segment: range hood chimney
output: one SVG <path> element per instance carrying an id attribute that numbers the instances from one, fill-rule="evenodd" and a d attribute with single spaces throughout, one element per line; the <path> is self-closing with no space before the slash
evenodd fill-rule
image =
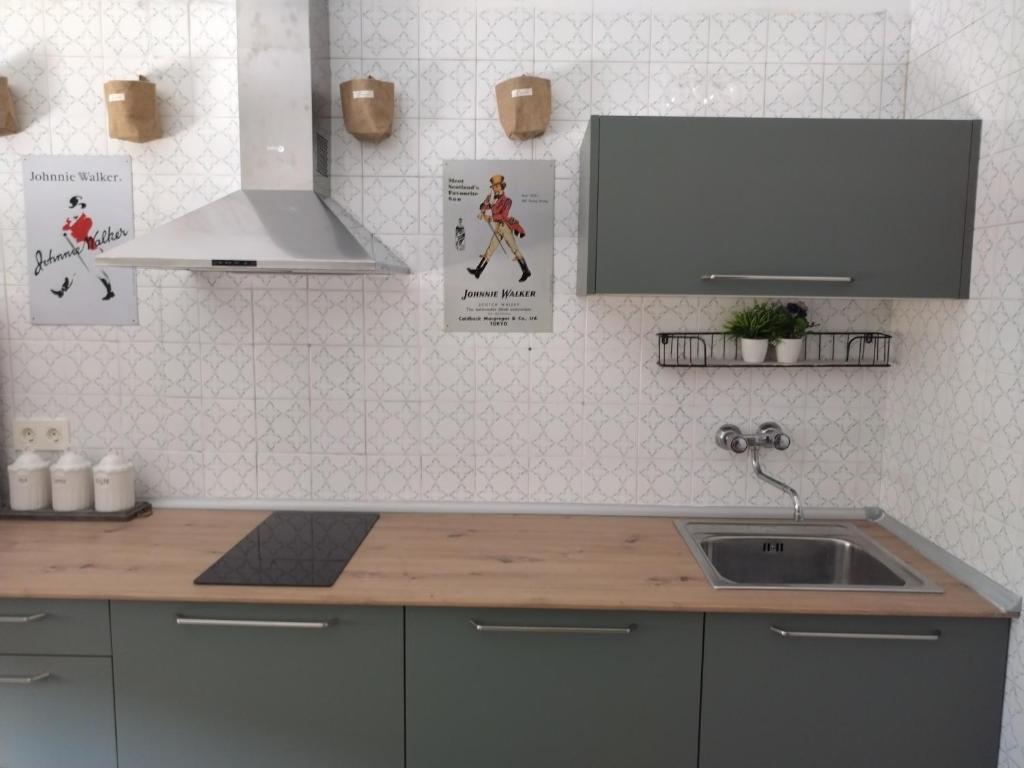
<path id="1" fill-rule="evenodd" d="M 328 15 L 327 0 L 237 0 L 241 189 L 96 257 L 99 265 L 199 270 L 311 273 L 379 273 L 408 272 L 409 268 L 330 197 L 330 126 L 326 119 L 336 90 L 330 80 Z"/>

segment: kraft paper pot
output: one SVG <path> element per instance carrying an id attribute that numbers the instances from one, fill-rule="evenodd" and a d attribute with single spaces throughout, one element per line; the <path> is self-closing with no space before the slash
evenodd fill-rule
<path id="1" fill-rule="evenodd" d="M 354 136 L 362 140 L 379 141 L 391 136 L 395 104 L 393 83 L 368 77 L 364 79 L 355 79 L 344 82 L 340 85 L 343 118 L 346 129 Z"/>
<path id="2" fill-rule="evenodd" d="M 140 76 L 138 80 L 121 80 L 109 81 L 104 84 L 104 94 L 108 117 L 108 133 L 111 138 L 140 143 L 160 138 L 162 134 L 157 107 L 156 90 L 155 84 Z"/>
<path id="3" fill-rule="evenodd" d="M 513 139 L 529 139 L 542 135 L 549 124 L 552 109 L 550 80 L 539 77 L 522 75 L 499 83 L 495 89 L 500 122 L 506 134 Z"/>
<path id="4" fill-rule="evenodd" d="M 15 115 L 13 99 L 9 86 L 8 81 L 6 77 L 0 77 L 0 135 L 6 135 L 16 133 L 20 130 Z"/>

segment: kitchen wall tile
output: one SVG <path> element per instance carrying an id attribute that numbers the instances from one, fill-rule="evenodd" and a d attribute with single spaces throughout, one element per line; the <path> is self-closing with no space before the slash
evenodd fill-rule
<path id="1" fill-rule="evenodd" d="M 394 500 L 413 500 L 419 498 L 421 489 L 420 456 L 388 455 L 368 455 L 367 459 L 366 482 L 366 494 L 369 499 Z"/>
<path id="2" fill-rule="evenodd" d="M 826 38 L 827 19 L 824 14 L 804 13 L 772 13 L 769 18 L 768 25 L 767 58 L 769 62 L 798 63 L 820 63 L 824 61 Z"/>
<path id="3" fill-rule="evenodd" d="M 637 462 L 635 458 L 621 458 L 597 457 L 585 460 L 584 468 L 582 496 L 587 503 L 625 504 L 635 504 L 637 499 Z"/>
<path id="4" fill-rule="evenodd" d="M 712 116 L 745 117 L 763 116 L 764 112 L 766 70 L 763 64 L 713 64 L 709 68 L 709 75 L 707 99 L 707 115 Z"/>
<path id="5" fill-rule="evenodd" d="M 365 455 L 318 455 L 314 454 L 312 458 L 312 498 L 323 501 L 356 500 L 364 498 L 366 485 L 365 468 Z"/>
<path id="6" fill-rule="evenodd" d="M 819 117 L 822 111 L 823 71 L 821 66 L 812 64 L 769 64 L 767 68 L 765 103 L 765 117 Z"/>
<path id="7" fill-rule="evenodd" d="M 411 8 L 399 3 L 368 3 L 363 6 L 361 27 L 363 55 L 368 58 L 393 58 L 402 59 L 415 58 L 419 49 L 419 20 L 415 7 Z"/>
<path id="8" fill-rule="evenodd" d="M 604 115 L 647 115 L 649 104 L 649 86 L 650 64 L 644 63 L 594 63 L 593 68 L 592 96 L 594 113 Z"/>
<path id="9" fill-rule="evenodd" d="M 710 16 L 705 13 L 675 13 L 656 10 L 652 15 L 651 24 L 651 60 L 666 62 L 707 62 L 710 28 Z"/>
<path id="10" fill-rule="evenodd" d="M 297 347 L 286 345 L 257 345 L 254 352 L 255 392 L 257 398 L 309 398 L 310 378 L 310 356 L 308 347 Z"/>
<path id="11" fill-rule="evenodd" d="M 834 13 L 829 15 L 827 27 L 826 61 L 830 63 L 852 64 L 857 63 L 879 64 L 883 61 L 886 27 L 886 12 L 866 14 Z"/>
<path id="12" fill-rule="evenodd" d="M 534 57 L 539 60 L 561 59 L 574 61 L 589 60 L 591 52 L 593 24 L 589 3 L 581 4 L 579 10 L 558 8 L 537 8 L 535 14 Z"/>
<path id="13" fill-rule="evenodd" d="M 477 25 L 474 18 L 474 9 L 471 3 L 433 3 L 424 5 L 420 12 L 420 34 L 419 55 L 420 59 L 461 59 L 473 57 Z"/>
<path id="14" fill-rule="evenodd" d="M 534 43 L 534 7 L 524 4 L 489 4 L 479 7 L 476 23 L 477 37 L 476 54 L 478 60 L 518 60 L 532 55 Z"/>
<path id="15" fill-rule="evenodd" d="M 531 501 L 545 503 L 579 503 L 582 491 L 582 459 L 570 457 L 531 457 L 529 461 L 529 497 Z"/>
<path id="16" fill-rule="evenodd" d="M 255 404 L 256 426 L 256 445 L 258 453 L 310 453 L 310 401 L 306 399 L 257 399 Z"/>
<path id="17" fill-rule="evenodd" d="M 212 450 L 205 451 L 202 458 L 202 476 L 204 480 L 204 494 L 211 498 L 235 499 L 244 498 L 254 498 L 258 491 L 256 453 L 228 453 L 217 450 L 215 446 L 211 446 Z"/>
<path id="18" fill-rule="evenodd" d="M 649 12 L 641 10 L 630 11 L 595 9 L 593 21 L 593 57 L 595 61 L 647 61 L 650 57 L 651 25 Z"/>
<path id="19" fill-rule="evenodd" d="M 703 63 L 697 64 L 687 64 L 664 63 L 651 65 L 649 114 L 659 116 L 700 116 L 705 114 L 707 82 L 707 65 Z"/>
<path id="20" fill-rule="evenodd" d="M 421 491 L 423 498 L 435 501 L 471 501 L 476 495 L 476 467 L 472 457 L 456 455 L 423 456 L 421 473 L 422 481 Z"/>
<path id="21" fill-rule="evenodd" d="M 262 499 L 308 499 L 311 495 L 312 484 L 311 477 L 311 458 L 309 454 L 259 453 L 257 457 L 258 494 Z"/>
<path id="22" fill-rule="evenodd" d="M 466 119 L 474 117 L 476 85 L 475 67 L 471 62 L 461 61 L 420 61 L 419 92 L 420 116 L 431 118 L 459 118 Z"/>
<path id="23" fill-rule="evenodd" d="M 760 12 L 745 12 L 743 13 L 716 13 L 711 17 L 709 43 L 710 59 L 714 62 L 760 63 L 766 60 L 768 28 L 768 16 Z"/>
<path id="24" fill-rule="evenodd" d="M 550 79 L 552 83 L 552 119 L 561 120 L 588 120 L 591 113 L 592 93 L 592 66 L 590 61 L 560 61 L 538 60 L 535 67 L 536 73 L 540 76 Z"/>
<path id="25" fill-rule="evenodd" d="M 877 65 L 825 65 L 825 76 L 823 114 L 827 118 L 870 118 L 879 116 L 881 105 L 881 67 Z"/>

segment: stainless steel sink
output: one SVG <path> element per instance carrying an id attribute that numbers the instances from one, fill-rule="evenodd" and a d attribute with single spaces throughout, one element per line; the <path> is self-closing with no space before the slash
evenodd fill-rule
<path id="1" fill-rule="evenodd" d="M 935 585 L 849 523 L 770 522 L 754 521 L 691 521 L 677 520 L 676 527 L 689 546 L 712 586 L 717 588 L 896 591 L 907 592 L 942 592 Z"/>

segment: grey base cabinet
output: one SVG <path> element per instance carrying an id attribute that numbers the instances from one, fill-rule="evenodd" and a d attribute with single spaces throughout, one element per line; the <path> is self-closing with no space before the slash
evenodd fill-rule
<path id="1" fill-rule="evenodd" d="M 803 768 L 992 768 L 997 764 L 1009 621 L 985 620 L 715 615 L 706 618 L 700 752 L 700 768 L 759 768 L 770 765 Z"/>
<path id="2" fill-rule="evenodd" d="M 477 765 L 493 768 L 564 768 L 571 765 L 593 768 L 689 768 L 696 766 L 703 615 L 552 611 L 516 611 L 409 608 L 407 612 L 407 768 L 448 768 Z"/>
<path id="3" fill-rule="evenodd" d="M 117 764 L 115 750 L 114 708 L 110 657 L 78 657 L 23 655 L 1 655 L 0 660 L 0 765 L 4 768 L 57 768 L 63 766 L 78 768 L 115 768 Z"/>
<path id="4" fill-rule="evenodd" d="M 308 768 L 403 768 L 403 612 L 401 608 L 114 603 L 112 611 L 119 768 L 280 768 L 287 765 Z"/>

